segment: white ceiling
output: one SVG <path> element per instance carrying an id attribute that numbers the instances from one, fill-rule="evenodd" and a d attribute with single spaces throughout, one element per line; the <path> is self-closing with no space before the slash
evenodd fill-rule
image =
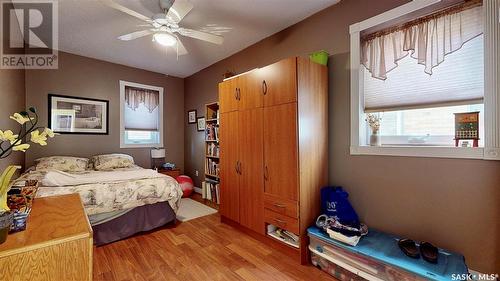
<path id="1" fill-rule="evenodd" d="M 183 42 L 189 54 L 177 58 L 174 48 L 167 49 L 151 41 L 153 37 L 149 36 L 126 42 L 115 39 L 120 35 L 148 28 L 139 26 L 145 23 L 133 17 L 108 7 L 97 0 L 59 0 L 59 49 L 62 51 L 152 71 L 179 77 L 186 77 L 259 41 L 287 27 L 296 23 L 321 10 L 340 1 L 338 0 L 190 0 L 195 7 L 181 22 L 181 26 L 199 30 L 210 25 L 215 25 L 219 27 L 228 27 L 232 29 L 223 35 L 225 40 L 222 46 L 215 45 L 194 39 L 182 37 Z M 114 0 L 118 3 L 149 17 L 161 11 L 157 0 Z"/>

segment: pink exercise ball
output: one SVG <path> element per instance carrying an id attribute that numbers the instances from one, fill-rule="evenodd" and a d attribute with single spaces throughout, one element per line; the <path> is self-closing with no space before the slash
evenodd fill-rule
<path id="1" fill-rule="evenodd" d="M 181 175 L 176 178 L 176 179 L 180 186 L 183 192 L 183 197 L 189 197 L 193 191 L 194 187 L 194 185 L 192 180 L 189 176 L 183 175 Z"/>

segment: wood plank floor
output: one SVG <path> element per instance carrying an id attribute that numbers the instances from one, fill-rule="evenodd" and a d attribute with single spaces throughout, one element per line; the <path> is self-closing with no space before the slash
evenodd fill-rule
<path id="1" fill-rule="evenodd" d="M 103 246 L 94 248 L 94 280 L 119 281 L 144 280 L 247 280 L 336 280 L 311 265 L 302 266 L 287 256 L 273 249 L 230 226 L 221 223 L 219 214 L 215 214 L 163 228 Z"/>

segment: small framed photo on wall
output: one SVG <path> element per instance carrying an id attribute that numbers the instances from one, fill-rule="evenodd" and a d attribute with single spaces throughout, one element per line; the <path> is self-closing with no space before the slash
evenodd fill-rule
<path id="1" fill-rule="evenodd" d="M 188 124 L 195 124 L 196 122 L 197 115 L 197 111 L 195 110 L 192 110 L 188 111 Z"/>
<path id="2" fill-rule="evenodd" d="M 200 131 L 204 131 L 205 129 L 205 117 L 198 117 L 197 120 L 197 130 Z"/>
<path id="3" fill-rule="evenodd" d="M 109 101 L 95 99 L 50 94 L 48 94 L 48 114 L 48 125 L 54 132 L 68 134 L 108 134 L 109 114 Z"/>

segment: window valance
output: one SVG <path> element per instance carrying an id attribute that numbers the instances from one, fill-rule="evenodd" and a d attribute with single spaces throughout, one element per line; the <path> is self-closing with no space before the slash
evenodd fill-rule
<path id="1" fill-rule="evenodd" d="M 154 90 L 130 87 L 126 86 L 125 89 L 125 101 L 128 107 L 134 111 L 138 108 L 140 104 L 144 104 L 144 105 L 148 110 L 151 113 L 158 107 L 159 103 L 159 92 Z"/>
<path id="2" fill-rule="evenodd" d="M 432 69 L 444 61 L 445 56 L 458 50 L 467 42 L 483 33 L 483 16 L 482 1 L 466 1 L 464 4 L 452 7 L 407 23 L 401 26 L 383 30 L 366 36 L 361 39 L 361 62 L 371 74 L 372 77 L 383 80 L 387 79 L 387 73 L 394 69 L 398 66 L 398 61 L 410 54 L 420 64 L 425 66 L 424 71 L 428 74 L 432 74 Z"/>

